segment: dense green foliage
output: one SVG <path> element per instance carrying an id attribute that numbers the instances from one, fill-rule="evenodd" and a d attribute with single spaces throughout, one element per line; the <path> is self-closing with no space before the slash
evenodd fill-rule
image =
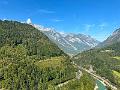
<path id="1" fill-rule="evenodd" d="M 90 65 L 92 65 L 94 70 L 95 70 L 97 74 L 101 75 L 102 77 L 106 77 L 105 78 L 110 80 L 110 82 L 111 82 L 118 86 L 119 88 L 120 86 L 120 85 L 117 81 L 116 83 L 116 79 L 113 74 L 112 70 L 114 70 L 118 72 L 120 72 L 120 60 L 118 60 L 118 57 L 120 57 L 120 43 L 116 43 L 114 44 L 104 48 L 98 49 L 94 49 L 86 51 L 78 55 L 73 58 L 76 63 L 86 68 L 89 68 Z"/>
<path id="2" fill-rule="evenodd" d="M 0 82 L 0 86 L 1 88 L 5 88 L 11 90 L 44 90 L 49 88 L 49 84 L 50 85 L 54 86 L 69 79 L 74 78 L 74 67 L 72 67 L 72 66 L 67 58 L 65 59 L 64 57 L 63 67 L 61 68 L 60 66 L 52 67 L 50 66 L 46 67 L 42 67 L 38 65 L 35 64 L 40 62 L 39 61 L 35 61 L 29 58 L 30 57 L 25 57 L 26 55 L 24 51 L 23 53 L 23 46 L 19 45 L 21 46 L 19 46 L 12 48 L 9 46 L 2 47 L 0 51 L 1 55 L 0 60 L 2 64 L 1 63 L 0 74 L 0 78 L 1 76 Z M 69 74 L 72 74 L 73 76 L 69 76 Z M 4 50 L 5 48 L 5 52 Z M 20 54 L 19 52 L 20 50 Z M 3 53 L 4 51 L 4 55 Z M 52 60 L 54 60 L 53 58 Z"/>
<path id="3" fill-rule="evenodd" d="M 116 71 L 113 70 L 113 74 L 116 79 L 116 82 L 120 84 L 120 73 Z"/>
<path id="4" fill-rule="evenodd" d="M 59 90 L 94 90 L 95 85 L 95 81 L 89 74 L 85 73 L 84 73 L 82 77 L 79 79 L 81 80 L 77 79 L 76 79 L 72 81 L 65 85 L 62 85 L 64 86 L 58 89 Z"/>
<path id="5" fill-rule="evenodd" d="M 75 70 L 69 59 L 70 58 L 53 43 L 42 33 L 31 25 L 23 24 L 18 22 L 10 21 L 0 21 L 0 89 L 15 90 L 45 90 L 50 89 L 60 83 L 66 81 L 75 77 Z M 40 64 L 46 61 L 51 58 L 51 61 L 48 62 L 51 63 L 49 62 L 53 63 L 48 65 L 46 62 L 45 66 Z M 53 61 L 57 59 L 57 61 Z M 53 65 L 54 63 L 55 65 L 55 66 Z M 61 66 L 62 64 L 62 68 Z"/>
<path id="6" fill-rule="evenodd" d="M 40 58 L 42 59 L 48 57 L 59 56 L 63 54 L 65 55 L 59 48 L 46 37 L 43 33 L 36 29 L 31 25 L 26 24 L 17 22 L 15 21 L 0 21 L 0 47 L 1 47 L 7 44 L 8 45 L 12 46 L 13 47 L 18 46 L 16 45 L 22 44 L 27 50 L 27 55 L 31 56 L 36 55 L 40 60 Z"/>

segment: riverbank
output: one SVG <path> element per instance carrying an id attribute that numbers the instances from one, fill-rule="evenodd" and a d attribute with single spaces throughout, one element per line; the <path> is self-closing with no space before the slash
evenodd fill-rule
<path id="1" fill-rule="evenodd" d="M 106 86 L 102 81 L 98 80 L 96 80 L 96 83 L 98 87 L 96 90 L 107 90 Z"/>
<path id="2" fill-rule="evenodd" d="M 94 90 L 98 90 L 98 86 L 97 83 L 94 89 Z"/>

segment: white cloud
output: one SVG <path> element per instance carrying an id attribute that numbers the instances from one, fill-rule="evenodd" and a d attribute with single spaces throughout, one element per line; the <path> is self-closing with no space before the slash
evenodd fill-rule
<path id="1" fill-rule="evenodd" d="M 97 26 L 102 30 L 107 26 L 109 25 L 106 23 L 102 23 Z"/>
<path id="2" fill-rule="evenodd" d="M 84 27 L 85 31 L 93 30 L 93 28 L 96 29 L 102 30 L 106 28 L 108 25 L 108 23 L 104 22 L 97 24 L 84 24 Z"/>
<path id="3" fill-rule="evenodd" d="M 96 25 L 94 24 L 84 24 L 85 28 L 85 32 L 86 31 L 92 30 L 90 29 L 92 28 Z"/>
<path id="4" fill-rule="evenodd" d="M 45 14 L 55 13 L 55 11 L 48 10 L 44 9 L 40 9 L 39 8 L 38 13 L 47 13 Z"/>
<path id="5" fill-rule="evenodd" d="M 31 12 L 29 11 L 31 10 L 26 10 L 30 12 L 29 16 L 36 16 L 37 14 L 41 14 L 39 15 L 44 14 L 52 14 L 57 13 L 55 11 L 44 9 L 37 9 L 39 10 L 35 10 Z"/>
<path id="6" fill-rule="evenodd" d="M 28 18 L 27 22 L 26 20 L 27 24 L 31 24 L 32 22 L 30 18 Z"/>
<path id="7" fill-rule="evenodd" d="M 61 22 L 65 20 L 60 19 L 52 19 L 52 21 L 57 22 Z"/>

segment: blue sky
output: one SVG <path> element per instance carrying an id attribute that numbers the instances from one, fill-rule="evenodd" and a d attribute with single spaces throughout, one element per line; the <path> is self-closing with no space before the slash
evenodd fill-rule
<path id="1" fill-rule="evenodd" d="M 81 33 L 85 34 L 90 35 L 98 40 L 102 41 L 106 39 L 115 29 L 120 28 L 120 0 L 0 0 L 0 19 L 10 19 L 14 20 L 25 21 L 29 18 L 31 18 L 32 22 L 34 23 L 43 25 L 47 27 L 54 27 L 57 31 L 69 33 Z"/>

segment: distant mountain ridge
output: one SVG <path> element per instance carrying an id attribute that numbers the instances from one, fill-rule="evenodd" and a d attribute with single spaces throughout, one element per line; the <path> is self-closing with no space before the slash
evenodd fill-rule
<path id="1" fill-rule="evenodd" d="M 94 71 L 99 75 L 107 79 L 111 82 L 112 82 L 114 86 L 115 84 L 118 89 L 115 90 L 120 90 L 120 76 L 116 75 L 119 74 L 120 74 L 120 29 L 116 29 L 118 30 L 114 31 L 112 35 L 111 35 L 104 41 L 94 48 L 87 51 L 85 51 L 73 57 L 72 60 L 74 60 L 74 62 L 82 67 L 88 68 L 92 65 Z M 112 88 L 111 90 L 113 90 Z"/>
<path id="2" fill-rule="evenodd" d="M 111 45 L 115 43 L 116 43 L 120 42 L 120 28 L 116 30 L 112 33 L 113 34 L 109 36 L 106 40 L 99 44 L 98 45 L 97 47 L 103 47 Z"/>
<path id="3" fill-rule="evenodd" d="M 55 29 L 51 28 L 44 28 L 44 27 L 40 25 L 35 25 L 34 23 L 34 27 L 41 31 L 50 39 L 58 45 L 63 51 L 69 55 L 75 55 L 83 51 L 88 50 L 94 47 L 100 43 L 100 42 L 94 39 L 89 36 L 81 34 L 73 34 L 71 33 L 69 34 L 57 32 Z"/>

